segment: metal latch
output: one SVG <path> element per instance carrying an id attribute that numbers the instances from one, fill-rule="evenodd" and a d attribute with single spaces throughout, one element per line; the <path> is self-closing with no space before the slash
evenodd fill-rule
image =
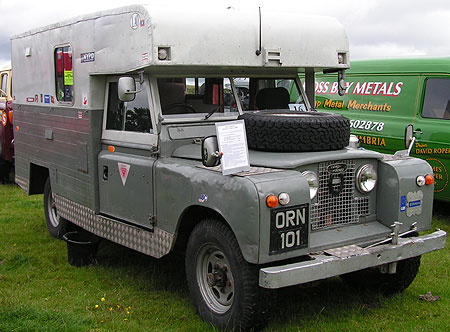
<path id="1" fill-rule="evenodd" d="M 392 240 L 392 244 L 394 245 L 398 245 L 399 234 L 400 226 L 403 224 L 399 222 L 394 222 L 394 224 L 390 226 L 393 227 L 393 233 L 391 233 Z M 397 262 L 394 262 L 387 265 L 387 273 L 390 274 L 396 274 Z"/>
<path id="2" fill-rule="evenodd" d="M 380 245 L 389 243 L 389 242 L 393 245 L 398 245 L 398 239 L 401 237 L 417 232 L 417 222 L 415 222 L 411 225 L 410 230 L 407 231 L 400 234 L 400 226 L 403 224 L 397 221 L 392 225 L 391 226 L 393 230 L 394 231 L 390 234 L 390 238 L 388 238 L 382 241 L 373 244 L 365 248 L 366 249 Z M 397 262 L 393 262 L 386 265 L 381 268 L 381 273 L 396 274 Z"/>
<path id="3" fill-rule="evenodd" d="M 264 49 L 264 60 L 266 65 L 271 65 L 280 66 L 282 65 L 281 56 L 281 49 Z"/>

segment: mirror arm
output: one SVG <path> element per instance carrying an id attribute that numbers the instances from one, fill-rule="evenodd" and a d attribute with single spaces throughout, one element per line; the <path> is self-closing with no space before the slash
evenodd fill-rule
<path id="1" fill-rule="evenodd" d="M 216 158 L 221 159 L 223 155 L 223 152 L 220 152 L 216 150 L 216 151 L 210 154 Z"/>
<path id="2" fill-rule="evenodd" d="M 143 70 L 138 72 L 139 76 L 139 82 L 141 86 L 144 82 L 144 72 Z"/>
<path id="3" fill-rule="evenodd" d="M 142 88 L 138 89 L 140 90 L 132 91 L 127 91 L 123 93 L 127 94 L 136 94 L 142 91 Z"/>
<path id="4" fill-rule="evenodd" d="M 416 140 L 416 137 L 412 137 L 410 144 L 407 151 L 408 151 L 407 156 L 409 156 L 413 146 Z"/>
<path id="5" fill-rule="evenodd" d="M 140 89 L 135 91 L 127 91 L 124 93 L 129 94 L 135 94 L 140 93 L 143 89 L 142 90 L 142 85 L 144 82 L 144 71 L 140 71 L 139 73 L 138 71 L 139 77 L 139 79 Z"/>
<path id="6" fill-rule="evenodd" d="M 344 95 L 346 90 L 345 81 L 345 69 L 338 69 L 332 68 L 334 69 L 325 69 L 323 70 L 323 74 L 338 73 L 338 77 L 337 81 L 338 85 L 338 93 L 341 97 L 342 96 Z"/>
<path id="7" fill-rule="evenodd" d="M 345 94 L 346 89 L 345 78 L 345 70 L 339 70 L 338 73 L 338 93 L 340 96 L 344 96 Z"/>

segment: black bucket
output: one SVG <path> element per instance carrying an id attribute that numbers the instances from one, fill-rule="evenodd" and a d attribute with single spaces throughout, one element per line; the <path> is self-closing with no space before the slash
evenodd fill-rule
<path id="1" fill-rule="evenodd" d="M 67 233 L 63 235 L 63 239 L 67 242 L 68 261 L 70 265 L 79 267 L 97 263 L 96 258 L 100 238 L 91 233 L 84 231 L 73 231 Z"/>

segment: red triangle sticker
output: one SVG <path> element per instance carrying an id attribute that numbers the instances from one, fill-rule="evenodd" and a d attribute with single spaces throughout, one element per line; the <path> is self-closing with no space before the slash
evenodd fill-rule
<path id="1" fill-rule="evenodd" d="M 118 166 L 119 172 L 123 185 L 124 186 L 125 186 L 129 172 L 130 168 L 130 166 L 131 165 L 118 162 Z"/>

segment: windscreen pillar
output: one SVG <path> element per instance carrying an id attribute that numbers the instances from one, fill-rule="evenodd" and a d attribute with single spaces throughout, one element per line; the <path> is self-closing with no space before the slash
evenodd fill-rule
<path id="1" fill-rule="evenodd" d="M 314 68 L 306 68 L 305 75 L 305 92 L 311 106 L 313 109 L 315 106 L 315 75 Z"/>

